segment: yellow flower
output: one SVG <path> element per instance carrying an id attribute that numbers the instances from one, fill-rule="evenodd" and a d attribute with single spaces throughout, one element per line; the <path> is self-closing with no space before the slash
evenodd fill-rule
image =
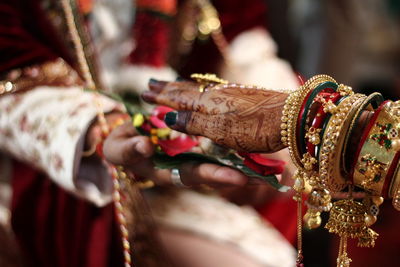
<path id="1" fill-rule="evenodd" d="M 156 136 L 151 136 L 150 138 L 153 144 L 158 144 L 158 137 Z"/>
<path id="2" fill-rule="evenodd" d="M 138 127 L 142 126 L 142 125 L 144 122 L 144 116 L 141 114 L 135 114 L 133 117 L 133 121 L 132 119 L 133 125 L 134 127 Z"/>
<path id="3" fill-rule="evenodd" d="M 159 128 L 161 129 L 157 129 L 157 136 L 160 138 L 164 138 L 169 136 L 171 131 L 171 129 L 169 128 Z"/>

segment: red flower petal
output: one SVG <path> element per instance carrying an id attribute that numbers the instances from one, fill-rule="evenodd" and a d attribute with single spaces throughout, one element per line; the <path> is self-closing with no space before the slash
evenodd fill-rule
<path id="1" fill-rule="evenodd" d="M 272 166 L 270 167 L 277 166 L 283 166 L 287 163 L 285 161 L 273 159 L 267 158 L 264 156 L 260 154 L 256 153 L 250 153 L 248 154 L 249 158 L 250 158 L 257 163 L 266 166 Z"/>
<path id="2" fill-rule="evenodd" d="M 284 166 L 286 162 L 280 160 L 270 159 L 265 157 L 260 154 L 256 153 L 240 153 L 241 156 L 245 158 L 244 162 L 243 162 L 246 166 L 250 168 L 256 172 L 263 175 L 277 174 L 281 174 L 284 170 Z"/>
<path id="3" fill-rule="evenodd" d="M 150 133 L 151 129 L 152 129 L 151 125 L 147 122 L 144 122 L 140 128 L 145 131 L 145 132 Z"/>
<path id="4" fill-rule="evenodd" d="M 256 163 L 250 159 L 249 158 L 245 158 L 243 162 L 244 166 L 245 164 L 246 166 L 259 174 L 264 174 L 265 170 L 264 171 L 265 166 L 260 165 Z"/>
<path id="5" fill-rule="evenodd" d="M 194 146 L 198 145 L 198 141 L 193 139 L 189 136 L 185 135 L 183 135 L 171 140 L 159 140 L 158 143 L 163 151 L 168 155 L 170 156 L 174 156 L 187 151 L 191 150 Z"/>
<path id="6" fill-rule="evenodd" d="M 161 120 L 156 116 L 150 116 L 149 120 L 154 127 L 159 128 L 167 128 L 167 126 L 163 120 Z"/>

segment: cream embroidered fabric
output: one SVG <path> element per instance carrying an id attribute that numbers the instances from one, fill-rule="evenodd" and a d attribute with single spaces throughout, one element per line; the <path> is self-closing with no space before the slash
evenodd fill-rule
<path id="1" fill-rule="evenodd" d="M 250 207 L 240 207 L 222 198 L 215 195 L 206 195 L 190 190 L 180 190 L 173 193 L 152 195 L 148 196 L 150 207 L 157 222 L 164 225 L 196 233 L 217 241 L 230 243 L 265 266 L 272 267 L 291 267 L 295 266 L 295 250 L 272 225 L 261 219 L 254 209 Z"/>
<path id="2" fill-rule="evenodd" d="M 88 92 L 84 92 L 78 87 L 65 88 L 39 87 L 22 94 L 16 94 L 5 96 L 0 99 L 0 149 L 9 153 L 14 157 L 34 165 L 45 172 L 59 185 L 65 189 L 88 199 L 98 205 L 104 205 L 112 199 L 108 196 L 104 200 L 104 193 L 110 195 L 111 185 L 102 187 L 95 183 L 86 181 L 82 184 L 77 177 L 83 146 L 83 138 L 89 125 L 96 118 L 95 94 Z M 118 104 L 108 98 L 100 96 L 105 112 L 122 108 Z"/>

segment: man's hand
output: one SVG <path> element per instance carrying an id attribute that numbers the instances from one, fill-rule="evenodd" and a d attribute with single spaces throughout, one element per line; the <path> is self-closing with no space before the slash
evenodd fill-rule
<path id="1" fill-rule="evenodd" d="M 116 165 L 122 165 L 127 170 L 139 177 L 150 179 L 159 185 L 171 185 L 171 171 L 166 169 L 156 169 L 150 157 L 154 154 L 154 146 L 148 137 L 139 135 L 131 122 L 127 122 L 113 130 L 104 143 L 103 150 L 105 158 L 110 162 Z M 204 184 L 215 187 L 234 185 L 238 186 L 247 184 L 248 178 L 240 172 L 227 167 L 206 163 L 202 164 L 192 163 L 185 163 L 179 169 L 182 182 L 188 186 L 194 186 Z"/>

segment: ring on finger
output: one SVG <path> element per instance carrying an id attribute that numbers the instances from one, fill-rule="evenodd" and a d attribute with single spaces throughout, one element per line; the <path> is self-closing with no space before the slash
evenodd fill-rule
<path id="1" fill-rule="evenodd" d="M 171 180 L 172 184 L 178 187 L 182 187 L 187 188 L 189 187 L 187 186 L 182 182 L 179 169 L 173 168 L 175 169 L 171 169 Z"/>

